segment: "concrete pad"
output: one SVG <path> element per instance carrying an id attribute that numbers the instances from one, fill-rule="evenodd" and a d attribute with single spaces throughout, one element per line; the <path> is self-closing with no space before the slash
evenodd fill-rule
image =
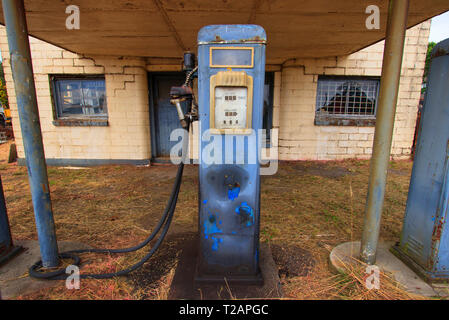
<path id="1" fill-rule="evenodd" d="M 194 281 L 195 272 L 197 257 L 198 239 L 196 238 L 185 244 L 180 255 L 180 259 L 169 291 L 168 299 L 212 300 L 223 299 L 255 299 L 282 298 L 283 294 L 277 267 L 272 257 L 271 251 L 268 245 L 260 243 L 260 267 L 264 283 L 262 286 L 252 285 L 240 285 L 232 283 L 225 284 L 205 283 L 199 283 Z"/>
<path id="2" fill-rule="evenodd" d="M 385 242 L 378 245 L 376 264 L 380 269 L 382 271 L 392 274 L 396 281 L 402 285 L 408 292 L 428 297 L 435 297 L 439 295 L 434 288 L 423 280 L 406 265 L 393 254 L 390 252 L 390 248 L 395 244 L 392 242 Z M 360 263 L 360 241 L 355 242 L 348 242 L 340 244 L 331 251 L 330 258 L 331 266 L 339 272 L 344 273 L 344 264 L 353 264 Z"/>
<path id="3" fill-rule="evenodd" d="M 436 292 L 437 292 L 440 297 L 449 298 L 449 286 L 448 284 L 438 283 L 432 283 L 432 286 L 435 291 Z"/>
<path id="4" fill-rule="evenodd" d="M 21 253 L 4 265 L 0 266 L 0 293 L 2 299 L 13 299 L 19 295 L 28 294 L 41 289 L 58 285 L 66 286 L 64 280 L 37 280 L 28 276 L 28 268 L 37 261 L 41 259 L 38 240 L 27 240 L 21 241 L 15 240 L 13 244 L 24 247 L 24 252 Z M 61 252 L 70 250 L 85 249 L 90 247 L 83 244 L 74 242 L 58 242 L 59 250 Z"/>

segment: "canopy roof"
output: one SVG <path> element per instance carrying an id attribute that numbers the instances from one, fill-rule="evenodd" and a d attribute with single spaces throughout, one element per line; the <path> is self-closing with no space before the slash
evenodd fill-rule
<path id="1" fill-rule="evenodd" d="M 142 0 L 80 0 L 72 1 L 50 0 L 25 0 L 29 33 L 33 36 L 76 53 L 91 55 L 108 55 L 181 58 L 183 51 L 196 51 L 197 33 L 203 26 L 213 24 L 259 24 L 266 30 L 268 42 L 267 57 L 269 63 L 280 63 L 291 58 L 313 58 L 345 55 L 359 50 L 384 38 L 387 18 L 388 0 L 375 0 L 371 1 L 349 0 L 340 1 L 330 0 Z M 408 27 L 413 26 L 443 12 L 449 10 L 449 0 L 410 0 Z M 381 12 L 380 30 L 367 30 L 364 22 L 369 14 L 365 13 L 366 7 L 370 4 L 378 5 Z M 80 7 L 81 26 L 80 30 L 66 30 L 66 6 L 74 4 Z M 0 23 L 4 24 L 3 14 L 0 15 Z"/>

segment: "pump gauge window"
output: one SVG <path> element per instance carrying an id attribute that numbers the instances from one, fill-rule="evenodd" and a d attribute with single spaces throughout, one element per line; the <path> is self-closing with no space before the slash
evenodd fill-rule
<path id="1" fill-rule="evenodd" d="M 219 87 L 215 87 L 215 128 L 220 129 L 242 129 L 246 128 L 247 122 L 248 89 L 247 87 L 230 87 L 223 86 Z"/>

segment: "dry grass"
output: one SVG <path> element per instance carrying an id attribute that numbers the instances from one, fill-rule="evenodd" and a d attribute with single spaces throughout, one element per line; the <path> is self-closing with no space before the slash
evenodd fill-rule
<path id="1" fill-rule="evenodd" d="M 329 250 L 342 242 L 360 240 L 363 224 L 363 218 L 369 171 L 369 161 L 348 160 L 340 162 L 294 162 L 281 165 L 278 174 L 272 177 L 265 177 L 262 189 L 262 210 L 261 235 L 262 241 L 294 245 L 309 250 L 317 261 L 312 273 L 304 277 L 282 278 L 285 293 L 288 298 L 302 299 L 415 299 L 399 288 L 391 291 L 396 285 L 394 280 L 383 274 L 381 281 L 384 286 L 382 290 L 367 290 L 364 285 L 365 268 L 354 269 L 349 265 L 346 275 L 336 275 L 329 271 Z M 399 240 L 407 195 L 412 163 L 408 160 L 391 162 L 380 237 L 384 240 Z M 382 292 L 391 290 L 390 295 Z"/>
<path id="2" fill-rule="evenodd" d="M 344 273 L 333 275 L 329 275 L 323 272 L 324 277 L 313 274 L 298 281 L 291 281 L 284 286 L 290 291 L 290 298 L 299 299 L 326 299 L 359 300 L 422 300 L 427 298 L 421 296 L 409 293 L 390 275 L 380 272 L 380 288 L 368 290 L 365 285 L 366 278 L 365 267 L 361 264 L 345 264 Z"/>
<path id="3" fill-rule="evenodd" d="M 319 267 L 312 275 L 291 281 L 285 287 L 295 299 L 331 299 L 354 300 L 423 300 L 429 298 L 407 292 L 405 288 L 394 279 L 393 275 L 380 271 L 379 278 L 379 288 L 367 289 L 366 284 L 367 275 L 366 270 L 367 265 L 352 257 L 351 263 L 339 262 L 342 271 L 340 273 L 329 275 L 328 268 L 323 270 L 324 264 L 319 264 Z M 329 254 L 333 247 L 326 246 L 327 251 Z"/>
<path id="4" fill-rule="evenodd" d="M 281 163 L 278 174 L 262 178 L 261 241 L 295 245 L 311 252 L 316 263 L 311 272 L 307 276 L 282 278 L 286 298 L 299 299 L 414 299 L 418 297 L 406 294 L 388 275 L 382 275 L 382 290 L 367 290 L 364 286 L 364 269 L 349 266 L 346 275 L 335 275 L 329 271 L 328 262 L 329 248 L 343 242 L 360 239 L 368 178 L 369 161 L 348 160 L 340 162 L 301 162 Z M 71 170 L 53 167 L 48 169 L 58 239 L 82 242 L 93 247 L 125 247 L 143 240 L 156 224 L 168 198 L 176 169 L 172 167 L 105 166 L 79 170 Z M 128 277 L 106 280 L 83 280 L 81 290 L 69 291 L 62 285 L 19 298 L 31 299 L 166 299 L 176 263 L 177 256 L 170 253 L 171 263 L 158 267 L 159 259 L 151 259 L 147 270 L 158 270 L 151 285 L 139 286 Z M 17 239 L 37 239 L 26 168 L 6 164 L 2 162 L 0 166 L 13 236 Z M 408 161 L 391 162 L 381 230 L 381 238 L 385 240 L 399 240 L 412 163 Z M 187 232 L 197 232 L 197 176 L 195 167 L 187 167 L 177 209 L 170 233 L 174 235 Z M 123 255 L 83 255 L 83 261 L 91 262 L 83 267 L 83 272 L 106 272 L 115 271 L 130 265 L 144 255 L 147 248 L 145 252 Z M 171 249 L 166 244 L 161 251 Z"/>

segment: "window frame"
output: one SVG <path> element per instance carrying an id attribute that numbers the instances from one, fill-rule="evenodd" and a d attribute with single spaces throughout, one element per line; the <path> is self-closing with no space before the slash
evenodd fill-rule
<path id="1" fill-rule="evenodd" d="M 379 94 L 380 86 L 380 77 L 372 76 L 338 76 L 320 75 L 318 78 L 316 90 L 315 111 L 314 125 L 319 126 L 348 126 L 371 127 L 375 126 L 376 122 L 378 103 Z M 377 88 L 375 104 L 374 109 L 374 115 L 346 114 L 318 114 L 319 84 L 320 80 L 349 81 L 362 81 L 366 80 L 371 81 L 377 81 Z M 347 99 L 346 103 L 349 101 Z"/>
<path id="2" fill-rule="evenodd" d="M 51 74 L 49 77 L 53 118 L 53 124 L 56 126 L 109 126 L 108 119 L 109 115 L 107 94 L 106 93 L 106 80 L 104 74 Z M 57 80 L 73 80 L 75 81 L 92 80 L 104 81 L 105 85 L 105 95 L 106 107 L 105 114 L 97 115 L 83 115 L 66 117 L 60 116 L 61 112 L 59 104 L 59 93 L 57 90 Z"/>

